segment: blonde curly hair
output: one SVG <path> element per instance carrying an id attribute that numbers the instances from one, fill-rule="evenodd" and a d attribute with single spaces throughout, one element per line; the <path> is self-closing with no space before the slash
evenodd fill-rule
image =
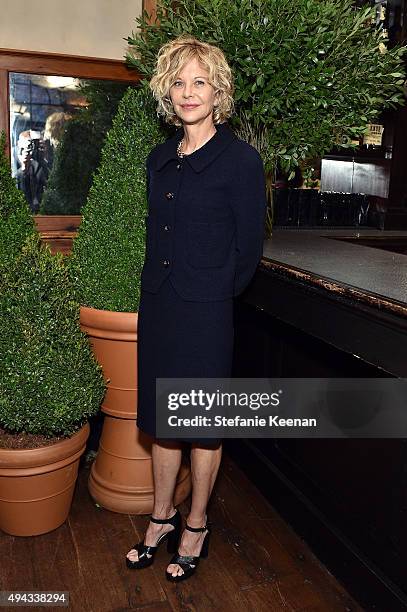
<path id="1" fill-rule="evenodd" d="M 182 121 L 175 112 L 170 95 L 170 88 L 179 73 L 189 61 L 196 58 L 209 74 L 209 82 L 218 94 L 219 103 L 213 107 L 213 120 L 215 124 L 222 123 L 234 112 L 234 102 L 233 98 L 234 88 L 234 82 L 232 72 L 221 49 L 217 47 L 201 41 L 188 34 L 184 34 L 162 45 L 158 53 L 157 61 L 153 76 L 150 81 L 149 85 L 154 97 L 158 101 L 157 112 L 158 116 L 162 115 L 165 121 L 176 126 L 182 126 Z"/>

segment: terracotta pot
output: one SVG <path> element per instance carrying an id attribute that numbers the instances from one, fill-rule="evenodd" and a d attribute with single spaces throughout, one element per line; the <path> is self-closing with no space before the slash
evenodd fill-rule
<path id="1" fill-rule="evenodd" d="M 46 533 L 57 528 L 66 520 L 70 509 L 78 471 L 80 457 L 84 451 L 90 430 L 87 422 L 81 429 L 72 436 L 49 446 L 31 449 L 0 449 L 0 528 L 7 533 L 18 536 L 31 536 Z"/>
<path id="2" fill-rule="evenodd" d="M 87 333 L 96 358 L 102 367 L 107 385 L 107 390 L 101 409 L 106 414 L 102 431 L 98 453 L 92 467 L 88 484 L 90 493 L 99 504 L 107 509 L 121 513 L 148 514 L 152 512 L 154 496 L 151 449 L 152 439 L 138 430 L 136 423 L 137 399 L 137 329 L 138 313 L 126 313 L 100 310 L 82 306 L 80 310 L 81 329 Z M 189 494 L 191 489 L 190 470 L 189 465 L 183 465 L 179 471 L 175 493 L 175 503 L 181 503 Z"/>
<path id="3" fill-rule="evenodd" d="M 138 313 L 129 313 L 100 310 L 82 306 L 80 310 L 80 319 L 81 329 L 88 334 L 92 348 L 97 360 L 102 366 L 105 379 L 108 380 L 107 389 L 103 403 L 101 407 L 102 411 L 109 415 L 128 419 L 135 418 L 137 405 L 137 325 Z"/>
<path id="4" fill-rule="evenodd" d="M 117 418 L 106 415 L 104 423 L 97 456 L 92 466 L 88 483 L 89 490 L 93 498 L 105 508 L 119 513 L 148 514 L 152 512 L 154 498 L 151 450 L 152 439 L 137 428 L 134 420 Z M 175 505 L 179 504 L 188 496 L 191 489 L 191 482 L 189 465 L 182 464 L 178 476 L 175 492 Z"/>

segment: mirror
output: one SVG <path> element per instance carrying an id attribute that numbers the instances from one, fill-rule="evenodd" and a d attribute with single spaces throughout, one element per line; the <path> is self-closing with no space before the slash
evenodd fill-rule
<path id="1" fill-rule="evenodd" d="M 99 163 L 101 149 L 107 132 L 110 128 L 119 103 L 129 84 L 115 81 L 100 80 L 9 72 L 11 168 L 17 185 L 24 194 L 33 214 L 50 215 L 80 215 L 92 181 L 92 175 Z"/>

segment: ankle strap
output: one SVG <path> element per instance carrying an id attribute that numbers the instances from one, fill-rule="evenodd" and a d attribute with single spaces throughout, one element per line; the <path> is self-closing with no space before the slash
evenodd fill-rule
<path id="1" fill-rule="evenodd" d="M 161 524 L 171 523 L 179 513 L 178 508 L 175 513 L 171 518 L 167 519 L 158 519 L 151 516 L 150 519 L 150 521 L 154 523 Z"/>
<path id="2" fill-rule="evenodd" d="M 186 523 L 185 529 L 186 529 L 193 532 L 203 532 L 208 529 L 208 522 L 204 527 L 201 528 L 197 528 L 191 527 L 187 524 Z"/>

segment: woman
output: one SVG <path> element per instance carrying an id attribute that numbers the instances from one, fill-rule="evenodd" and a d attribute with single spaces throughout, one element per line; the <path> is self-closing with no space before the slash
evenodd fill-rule
<path id="1" fill-rule="evenodd" d="M 231 71 L 221 50 L 185 34 L 163 45 L 158 55 L 156 70 L 149 86 L 158 102 L 158 114 L 162 114 L 167 122 L 179 127 L 174 136 L 151 150 L 147 160 L 149 214 L 147 218 L 146 256 L 141 279 L 141 294 L 138 319 L 138 405 L 137 424 L 140 430 L 154 437 L 152 451 L 155 495 L 153 513 L 144 539 L 127 554 L 126 564 L 131 568 L 142 568 L 152 564 L 159 542 L 167 540 L 167 552 L 175 552 L 165 574 L 172 582 L 186 579 L 195 572 L 200 557 L 207 557 L 210 529 L 207 519 L 206 508 L 219 468 L 222 450 L 221 439 L 187 439 L 191 446 L 192 500 L 190 512 L 178 546 L 181 529 L 181 518 L 172 501 L 182 453 L 181 441 L 156 439 L 155 390 L 156 378 L 227 378 L 231 376 L 233 343 L 233 297 L 241 293 L 252 277 L 262 254 L 266 205 L 264 171 L 261 157 L 255 148 L 236 137 L 225 121 L 233 109 L 233 85 Z"/>

